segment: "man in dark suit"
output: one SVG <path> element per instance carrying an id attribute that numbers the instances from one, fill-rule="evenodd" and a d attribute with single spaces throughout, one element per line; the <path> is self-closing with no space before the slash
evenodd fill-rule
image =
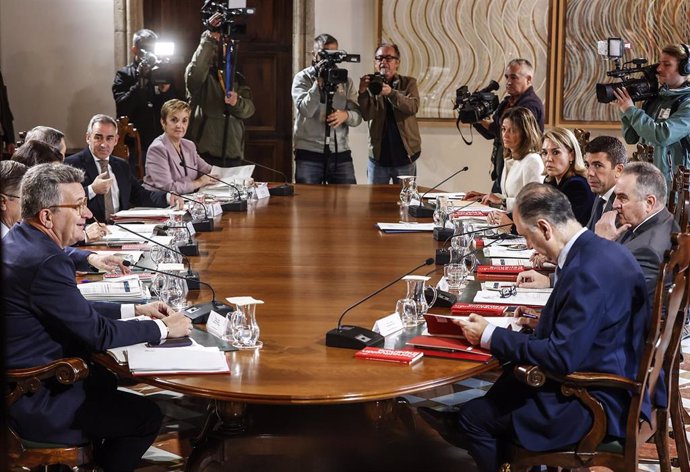
<path id="1" fill-rule="evenodd" d="M 667 199 L 667 183 L 659 169 L 649 162 L 632 162 L 625 167 L 615 186 L 615 200 L 612 211 L 604 215 L 596 227 L 596 234 L 610 240 L 615 240 L 628 248 L 638 262 L 644 273 L 650 298 L 654 295 L 659 267 L 667 250 L 671 248 L 671 233 L 681 231 L 673 216 L 664 206 Z M 616 217 L 620 225 L 616 226 Z"/>
<path id="2" fill-rule="evenodd" d="M 598 136 L 588 143 L 584 150 L 584 158 L 587 169 L 587 179 L 591 190 L 598 196 L 595 200 L 587 226 L 591 231 L 595 231 L 595 226 L 603 214 L 612 210 L 614 197 L 613 190 L 617 180 L 627 162 L 627 156 L 625 147 L 619 139 L 609 136 Z"/>
<path id="3" fill-rule="evenodd" d="M 639 266 L 630 253 L 620 245 L 600 238 L 580 225 L 575 218 L 567 198 L 552 186 L 533 183 L 524 187 L 517 196 L 514 219 L 518 232 L 526 238 L 528 245 L 557 262 L 558 270 L 554 289 L 531 335 L 489 325 L 483 317 L 473 314 L 467 320 L 459 322 L 468 341 L 491 350 L 501 363 L 530 363 L 559 374 L 583 371 L 610 373 L 634 379 L 638 368 L 650 313 L 644 277 Z M 495 472 L 502 462 L 506 446 L 515 441 L 533 451 L 543 451 L 567 446 L 580 440 L 592 425 L 591 415 L 577 398 L 564 396 L 558 387 L 547 383 L 539 390 L 524 385 L 513 376 L 511 365 L 484 396 L 467 402 L 455 413 L 445 413 L 438 422 L 440 413 L 420 409 L 420 413 L 437 426 L 446 426 L 445 434 L 453 434 L 468 450 L 482 472 Z M 603 388 L 591 392 L 604 406 L 608 419 L 607 434 L 616 438 L 624 438 L 629 397 L 625 392 Z M 642 410 L 649 420 L 650 406 L 646 401 Z M 527 310 L 521 307 L 518 316 Z"/>
<path id="4" fill-rule="evenodd" d="M 161 192 L 146 190 L 136 178 L 125 160 L 111 155 L 113 149 L 118 141 L 117 123 L 113 118 L 106 115 L 99 114 L 92 117 L 87 128 L 86 141 L 89 146 L 76 154 L 65 159 L 65 163 L 85 171 L 85 179 L 83 184 L 87 195 L 89 209 L 97 221 L 102 222 L 109 221 L 112 214 L 120 210 L 125 210 L 133 206 L 162 207 L 177 203 L 180 198 Z"/>
<path id="5" fill-rule="evenodd" d="M 90 302 L 82 296 L 75 282 L 75 264 L 63 250 L 83 237 L 84 223 L 90 215 L 82 187 L 83 171 L 61 164 L 42 164 L 29 169 L 22 182 L 22 222 L 14 226 L 3 240 L 3 302 L 4 306 L 6 363 L 8 368 L 25 368 L 39 366 L 64 357 L 82 357 L 88 360 L 89 352 L 144 342 L 157 343 L 166 338 L 186 336 L 191 330 L 191 323 L 184 315 L 174 312 L 161 302 L 138 306 Z M 10 424 L 23 439 L 63 444 L 79 444 L 87 440 L 93 440 L 96 462 L 106 471 L 131 471 L 157 435 L 162 415 L 153 402 L 143 397 L 118 391 L 114 377 L 93 363 L 88 378 L 70 386 L 47 383 L 35 393 L 21 398 L 9 408 Z M 157 319 L 142 321 L 118 321 L 136 315 L 144 315 Z"/>

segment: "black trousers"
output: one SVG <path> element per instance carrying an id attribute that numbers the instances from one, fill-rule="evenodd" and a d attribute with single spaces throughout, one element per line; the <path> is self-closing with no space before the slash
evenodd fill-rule
<path id="1" fill-rule="evenodd" d="M 94 457 L 96 464 L 103 468 L 104 472 L 129 472 L 135 469 L 144 453 L 155 440 L 159 432 L 163 416 L 158 406 L 151 400 L 145 397 L 117 390 L 113 378 L 107 379 L 104 374 L 90 376 L 86 383 L 87 391 L 87 399 L 77 412 L 76 419 L 76 426 L 83 430 L 85 435 L 91 439 L 94 445 Z"/>

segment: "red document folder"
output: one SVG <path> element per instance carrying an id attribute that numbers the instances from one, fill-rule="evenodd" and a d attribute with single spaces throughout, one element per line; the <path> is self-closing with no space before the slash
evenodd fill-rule
<path id="1" fill-rule="evenodd" d="M 355 353 L 355 357 L 360 359 L 373 360 L 406 364 L 411 364 L 419 360 L 423 357 L 423 352 L 412 350 L 395 350 L 376 347 L 367 347 Z"/>
<path id="2" fill-rule="evenodd" d="M 479 347 L 470 345 L 465 339 L 421 335 L 411 339 L 407 344 L 414 349 L 422 352 L 427 356 L 479 361 L 484 362 L 491 360 L 492 356 L 490 352 Z"/>

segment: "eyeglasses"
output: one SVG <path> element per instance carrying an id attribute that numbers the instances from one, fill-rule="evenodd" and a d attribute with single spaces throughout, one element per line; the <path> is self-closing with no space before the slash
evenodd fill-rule
<path id="1" fill-rule="evenodd" d="M 52 205 L 47 208 L 71 208 L 75 210 L 80 214 L 82 214 L 86 211 L 87 207 L 87 200 L 83 199 L 81 202 L 73 204 L 68 204 Z"/>
<path id="2" fill-rule="evenodd" d="M 19 199 L 22 197 L 6 193 L 0 193 L 0 195 L 1 195 L 8 198 L 15 199 Z"/>
<path id="3" fill-rule="evenodd" d="M 390 62 L 394 60 L 398 60 L 400 58 L 398 57 L 389 55 L 383 56 L 379 55 L 374 58 L 377 62 L 381 62 L 385 61 Z"/>
<path id="4" fill-rule="evenodd" d="M 514 284 L 513 286 L 504 288 L 499 289 L 500 298 L 508 298 L 517 294 L 517 288 Z"/>

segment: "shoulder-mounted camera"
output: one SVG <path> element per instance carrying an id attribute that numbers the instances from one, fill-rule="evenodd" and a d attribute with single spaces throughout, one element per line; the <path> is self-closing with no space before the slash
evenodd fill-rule
<path id="1" fill-rule="evenodd" d="M 459 87 L 456 91 L 456 97 L 453 110 L 458 110 L 460 122 L 467 124 L 475 123 L 489 116 L 497 109 L 499 102 L 498 96 L 492 92 L 499 89 L 499 84 L 492 79 L 487 86 L 472 93 L 470 93 L 466 85 Z"/>
<path id="2" fill-rule="evenodd" d="M 206 0 L 201 9 L 202 23 L 205 28 L 212 32 L 224 32 L 228 34 L 242 34 L 246 32 L 246 25 L 240 25 L 236 24 L 237 20 L 243 17 L 255 14 L 256 8 L 230 8 L 227 4 L 210 0 Z M 210 18 L 217 14 L 220 16 L 220 22 L 216 27 L 210 23 Z"/>
<path id="3" fill-rule="evenodd" d="M 598 41 L 598 54 L 605 56 L 609 60 L 613 59 L 615 66 L 614 70 L 607 71 L 606 76 L 622 79 L 618 82 L 596 84 L 596 95 L 599 103 L 609 103 L 615 100 L 614 90 L 618 88 L 625 88 L 634 102 L 658 96 L 659 86 L 656 69 L 659 63 L 645 66 L 649 60 L 642 58 L 636 58 L 626 62 L 622 62 L 625 48 L 629 48 L 629 44 L 624 42 L 621 38 L 608 38 L 607 41 Z M 633 67 L 628 66 L 631 63 Z"/>

